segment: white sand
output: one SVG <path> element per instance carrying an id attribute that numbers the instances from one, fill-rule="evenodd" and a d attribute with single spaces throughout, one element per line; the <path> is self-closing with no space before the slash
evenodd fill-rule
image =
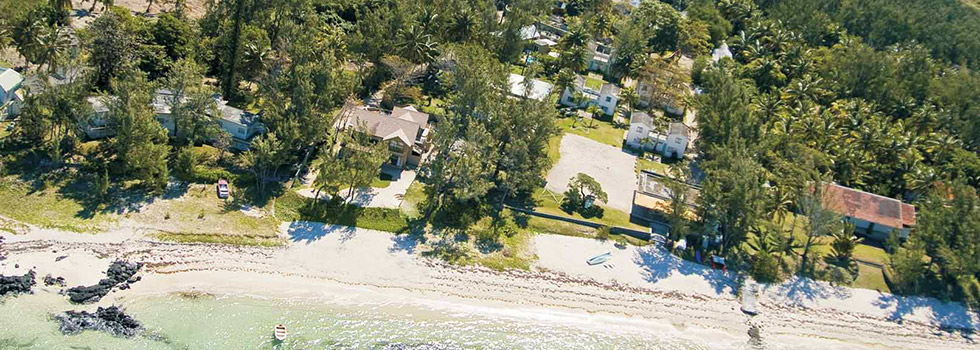
<path id="1" fill-rule="evenodd" d="M 938 331 L 939 318 L 917 309 L 902 324 L 889 320 L 887 313 L 862 297 L 864 291 L 852 292 L 851 301 L 824 297 L 809 304 L 790 304 L 784 299 L 792 295 L 771 286 L 760 300 L 762 315 L 752 318 L 738 311 L 738 301 L 731 293 L 732 277 L 663 255 L 652 248 L 629 247 L 623 250 L 593 240 L 558 236 L 537 236 L 535 243 L 540 260 L 535 271 L 496 272 L 477 267 L 457 267 L 417 256 L 412 239 L 374 231 L 301 222 L 282 225 L 281 235 L 290 238 L 290 244 L 280 248 L 241 247 L 220 245 L 159 243 L 126 228 L 103 235 L 84 235 L 35 229 L 27 235 L 8 236 L 3 248 L 10 258 L 0 263 L 0 274 L 19 274 L 34 266 L 40 277 L 49 273 L 67 278 L 69 286 L 95 283 L 113 259 L 145 262 L 144 278 L 129 290 L 112 293 L 99 304 L 107 304 L 142 295 L 174 291 L 196 291 L 282 298 L 317 299 L 327 303 L 400 302 L 476 313 L 536 320 L 560 320 L 588 326 L 625 325 L 695 341 L 710 348 L 744 347 L 750 337 L 746 334 L 752 325 L 759 327 L 764 344 L 770 348 L 966 348 L 976 344 L 962 336 Z M 611 250 L 613 268 L 587 267 L 585 258 Z M 975 316 L 968 316 L 973 325 L 977 324 Z M 55 257 L 69 255 L 56 263 Z"/>

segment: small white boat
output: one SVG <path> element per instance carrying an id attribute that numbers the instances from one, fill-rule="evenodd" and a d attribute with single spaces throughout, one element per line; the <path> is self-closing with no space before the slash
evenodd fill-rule
<path id="1" fill-rule="evenodd" d="M 285 326 L 281 324 L 278 324 L 274 329 L 274 336 L 276 340 L 280 341 L 284 341 L 286 338 L 288 334 L 287 330 Z"/>
<path id="2" fill-rule="evenodd" d="M 587 260 L 588 265 L 595 265 L 602 264 L 609 260 L 611 257 L 611 252 L 606 252 L 606 253 L 593 257 Z"/>

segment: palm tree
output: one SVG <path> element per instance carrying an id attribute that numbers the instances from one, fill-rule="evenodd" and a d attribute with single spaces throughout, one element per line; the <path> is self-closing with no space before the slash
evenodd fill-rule
<path id="1" fill-rule="evenodd" d="M 92 5 L 88 12 L 90 13 L 94 11 L 97 4 L 97 3 L 101 2 L 103 5 L 103 11 L 110 7 L 114 5 L 114 0 L 92 0 Z"/>
<path id="2" fill-rule="evenodd" d="M 454 41 L 459 42 L 467 41 L 473 35 L 474 29 L 476 26 L 476 18 L 472 11 L 471 12 L 468 7 L 455 15 L 449 30 Z"/>
<path id="3" fill-rule="evenodd" d="M 636 91 L 635 87 L 629 86 L 622 89 L 620 93 L 620 98 L 628 107 L 630 115 L 632 115 L 634 111 L 635 106 L 639 100 L 639 96 Z"/>
<path id="4" fill-rule="evenodd" d="M 432 62 L 435 58 L 437 54 L 437 43 L 433 41 L 432 36 L 424 31 L 421 25 L 411 25 L 399 31 L 397 47 L 401 56 L 416 64 L 424 64 Z"/>
<path id="5" fill-rule="evenodd" d="M 52 27 L 41 36 L 41 46 L 39 52 L 37 64 L 40 66 L 47 64 L 49 72 L 54 72 L 57 68 L 57 63 L 61 60 L 64 53 L 71 44 L 71 36 L 69 30 L 64 27 Z"/>
<path id="6" fill-rule="evenodd" d="M 594 122 L 596 115 L 596 114 L 600 113 L 601 109 L 598 105 L 593 104 L 588 107 L 587 107 L 586 111 L 588 112 L 590 117 L 589 121 L 589 128 L 594 127 Z"/>

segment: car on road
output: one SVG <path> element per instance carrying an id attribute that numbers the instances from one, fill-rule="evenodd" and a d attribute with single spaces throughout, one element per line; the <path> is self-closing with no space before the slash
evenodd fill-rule
<path id="1" fill-rule="evenodd" d="M 217 195 L 218 197 L 223 199 L 228 198 L 229 194 L 229 188 L 228 183 L 226 180 L 222 179 L 218 181 L 217 186 Z"/>

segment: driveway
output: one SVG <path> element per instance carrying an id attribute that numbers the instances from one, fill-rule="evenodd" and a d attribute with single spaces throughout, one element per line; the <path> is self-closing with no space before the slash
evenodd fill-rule
<path id="1" fill-rule="evenodd" d="M 580 136 L 572 134 L 565 134 L 561 141 L 560 150 L 561 158 L 548 174 L 546 189 L 560 193 L 567 191 L 569 179 L 580 173 L 589 175 L 598 181 L 608 196 L 607 206 L 629 213 L 632 207 L 633 191 L 638 188 L 638 181 L 635 172 L 636 156 L 626 153 L 620 148 L 611 146 Z"/>
<path id="2" fill-rule="evenodd" d="M 363 207 L 374 207 L 398 209 L 409 187 L 415 179 L 417 174 L 414 170 L 399 169 L 386 166 L 381 171 L 392 176 L 392 180 L 388 187 L 382 188 L 372 188 L 368 187 L 355 189 L 351 203 Z M 315 194 L 316 190 L 312 188 L 307 188 L 296 192 L 308 198 L 313 198 Z M 340 191 L 339 196 L 344 197 L 348 195 L 347 189 Z M 322 193 L 321 198 L 326 197 Z"/>

